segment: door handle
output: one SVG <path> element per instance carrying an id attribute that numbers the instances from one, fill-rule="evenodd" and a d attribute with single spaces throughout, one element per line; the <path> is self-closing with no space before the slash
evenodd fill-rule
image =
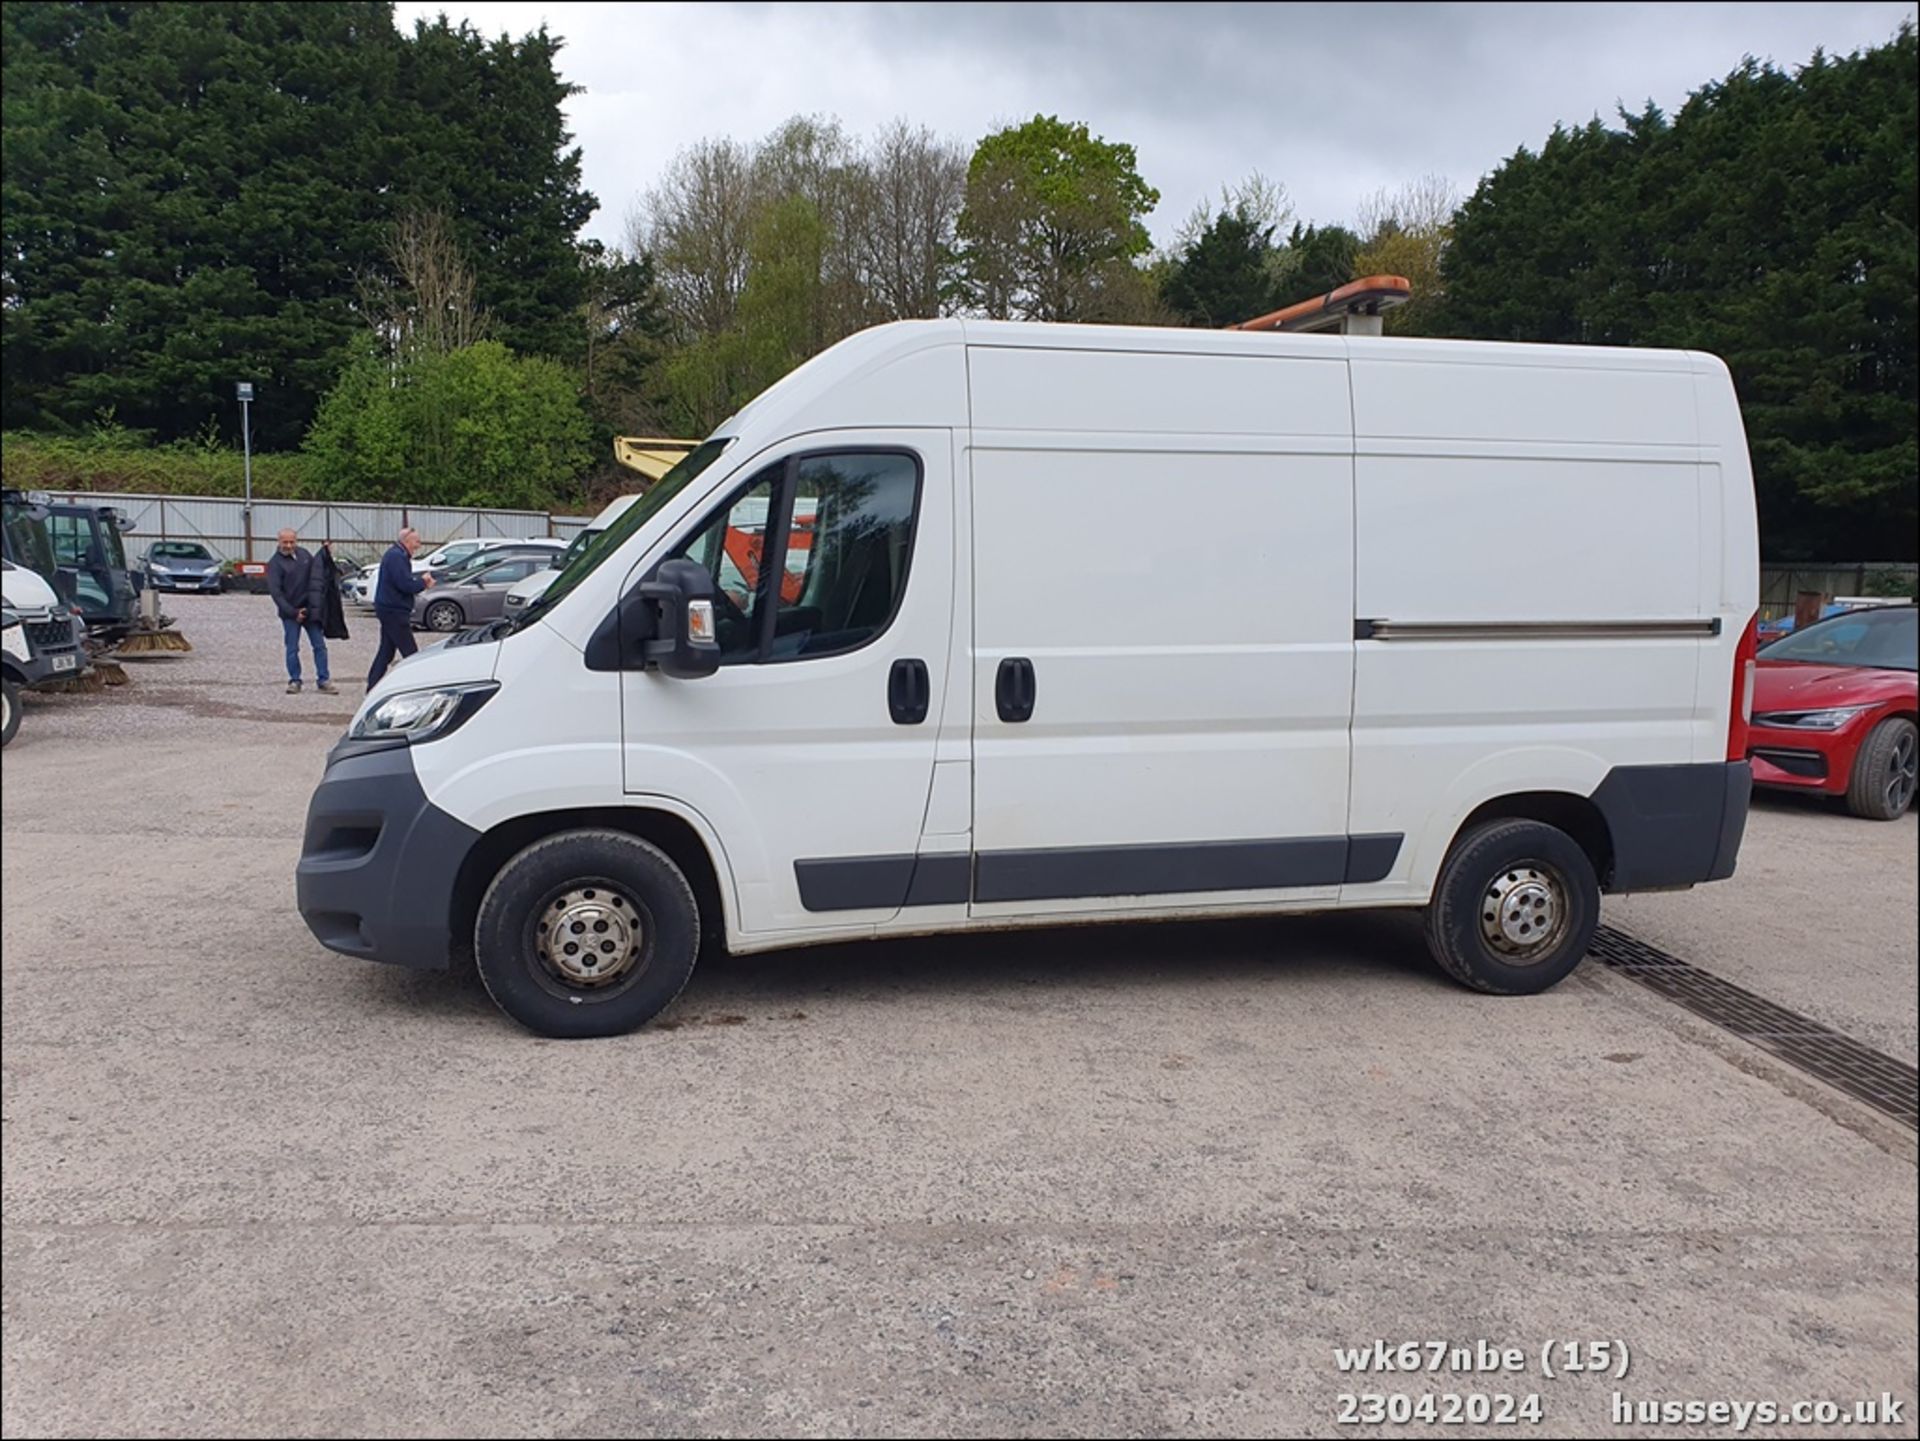
<path id="1" fill-rule="evenodd" d="M 1026 722 L 1032 715 L 1036 698 L 1036 685 L 1034 669 L 1030 660 L 1023 658 L 1006 658 L 1001 661 L 996 674 L 996 705 L 1000 719 L 1009 723 Z"/>
<path id="2" fill-rule="evenodd" d="M 898 659 L 891 666 L 888 689 L 890 713 L 895 724 L 916 725 L 924 722 L 928 714 L 930 702 L 930 680 L 926 664 L 918 659 Z"/>

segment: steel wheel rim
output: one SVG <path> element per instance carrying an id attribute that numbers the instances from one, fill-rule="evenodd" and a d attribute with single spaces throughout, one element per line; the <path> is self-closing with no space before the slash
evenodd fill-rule
<path id="1" fill-rule="evenodd" d="M 1538 862 L 1524 860 L 1500 871 L 1485 890 L 1479 908 L 1481 936 L 1493 951 L 1509 964 L 1526 965 L 1537 963 L 1556 947 L 1572 921 L 1567 885 L 1556 871 Z"/>
<path id="2" fill-rule="evenodd" d="M 603 880 L 574 883 L 550 895 L 532 922 L 532 951 L 546 979 L 569 993 L 596 994 L 617 987 L 643 970 L 651 939 L 650 916 L 629 894 Z"/>
<path id="3" fill-rule="evenodd" d="M 1890 807 L 1896 814 L 1905 810 L 1911 802 L 1920 779 L 1920 734 L 1910 731 L 1903 735 L 1897 745 L 1891 762 L 1889 779 L 1885 788 L 1885 797 Z"/>
<path id="4" fill-rule="evenodd" d="M 428 617 L 429 627 L 437 631 L 450 631 L 456 628 L 458 622 L 456 613 L 449 602 L 439 602 L 429 608 Z"/>

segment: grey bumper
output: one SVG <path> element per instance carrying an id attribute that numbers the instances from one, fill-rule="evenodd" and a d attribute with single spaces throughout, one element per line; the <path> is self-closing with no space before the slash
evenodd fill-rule
<path id="1" fill-rule="evenodd" d="M 1613 768 L 1591 798 L 1610 828 L 1614 859 L 1607 891 L 1622 892 L 1683 888 L 1703 882 L 1724 879 L 1733 875 L 1747 819 L 1752 787 L 1751 766 L 1745 760 L 1734 762 Z"/>
<path id="2" fill-rule="evenodd" d="M 447 969 L 451 941 L 450 918 L 457 875 L 480 834 L 429 803 L 418 781 L 407 745 L 384 743 L 368 747 L 344 740 L 329 756 L 327 769 L 310 802 L 301 857 L 296 869 L 297 907 L 310 930 L 323 945 L 342 954 L 420 969 Z"/>

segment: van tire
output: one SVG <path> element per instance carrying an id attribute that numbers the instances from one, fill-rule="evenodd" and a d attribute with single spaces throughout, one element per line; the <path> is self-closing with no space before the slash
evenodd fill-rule
<path id="1" fill-rule="evenodd" d="M 0 684 L 4 691 L 4 718 L 3 737 L 0 737 L 0 745 L 10 743 L 17 733 L 21 722 L 20 689 L 12 680 L 3 680 Z"/>
<path id="2" fill-rule="evenodd" d="M 676 999 L 693 973 L 701 944 L 700 916 L 693 892 L 681 869 L 658 847 L 622 831 L 587 829 L 562 832 L 518 851 L 497 873 L 480 904 L 474 938 L 476 968 L 489 995 L 504 1012 L 537 1034 L 562 1039 L 605 1037 L 631 1032 L 654 1018 Z M 582 980 L 578 973 L 582 958 L 562 958 L 550 927 L 563 925 L 589 943 L 584 964 L 594 965 L 593 944 L 623 947 L 605 964 L 621 967 L 599 980 Z"/>
<path id="3" fill-rule="evenodd" d="M 1600 890 L 1592 860 L 1575 840 L 1556 828 L 1531 820 L 1494 820 L 1459 835 L 1442 867 L 1424 921 L 1429 948 L 1441 968 L 1463 985 L 1496 995 L 1536 994 L 1548 990 L 1573 971 L 1586 954 L 1599 921 Z M 1552 922 L 1547 939 L 1536 953 L 1515 927 L 1534 925 L 1536 913 Z"/>
<path id="4" fill-rule="evenodd" d="M 1914 804 L 1911 771 L 1920 742 L 1920 730 L 1913 721 L 1895 716 L 1879 723 L 1857 749 L 1846 795 L 1847 808 L 1857 817 L 1886 821 L 1897 820 Z"/>

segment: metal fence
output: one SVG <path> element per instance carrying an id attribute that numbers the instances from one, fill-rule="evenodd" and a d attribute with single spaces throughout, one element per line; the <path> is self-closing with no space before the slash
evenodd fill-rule
<path id="1" fill-rule="evenodd" d="M 541 536 L 568 539 L 589 523 L 588 518 L 515 510 L 320 502 L 255 501 L 251 511 L 251 559 L 263 559 L 272 552 L 278 530 L 291 527 L 308 547 L 330 540 L 338 559 L 366 564 L 376 559 L 405 526 L 415 527 L 428 547 L 467 537 L 515 539 Z M 245 505 L 240 499 L 119 493 L 48 491 L 54 501 L 118 506 L 130 519 L 125 545 L 130 556 L 158 540 L 199 541 L 223 561 L 249 559 Z"/>
<path id="2" fill-rule="evenodd" d="M 1884 581 L 1904 582 L 1907 594 L 1911 595 L 1920 576 L 1920 564 L 1892 562 L 1804 562 L 1761 565 L 1761 615 L 1764 620 L 1774 620 L 1793 613 L 1798 595 L 1804 591 L 1815 591 L 1830 599 L 1843 596 L 1853 597 L 1870 594 Z"/>

